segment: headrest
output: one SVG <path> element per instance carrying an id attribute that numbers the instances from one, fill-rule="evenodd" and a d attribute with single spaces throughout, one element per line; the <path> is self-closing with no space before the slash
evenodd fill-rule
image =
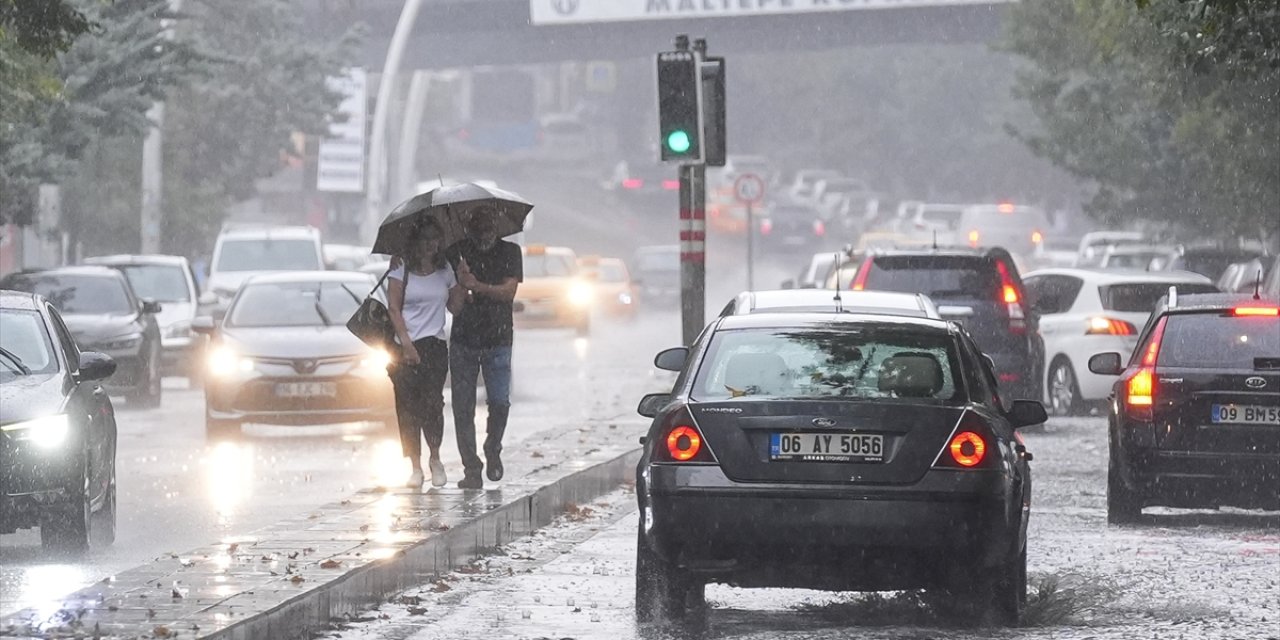
<path id="1" fill-rule="evenodd" d="M 880 366 L 877 385 L 880 391 L 893 393 L 899 397 L 913 397 L 918 398 L 931 397 L 942 389 L 944 382 L 942 368 L 936 357 L 929 353 L 909 352 L 901 352 L 883 361 Z"/>
<path id="2" fill-rule="evenodd" d="M 778 392 L 790 386 L 790 370 L 783 358 L 777 354 L 767 353 L 747 353 L 733 355 L 727 362 L 725 374 L 725 384 L 735 390 L 744 391 L 755 388 L 755 393 L 769 394 Z"/>

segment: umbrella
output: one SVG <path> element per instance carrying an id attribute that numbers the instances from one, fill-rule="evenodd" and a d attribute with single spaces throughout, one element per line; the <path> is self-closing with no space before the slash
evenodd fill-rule
<path id="1" fill-rule="evenodd" d="M 466 237 L 465 227 L 474 210 L 483 205 L 491 206 L 498 212 L 497 225 L 499 238 L 522 232 L 526 218 L 533 207 L 531 203 L 515 193 L 498 188 L 470 183 L 462 183 L 434 188 L 407 200 L 393 209 L 380 224 L 372 250 L 376 254 L 403 255 L 406 242 L 415 226 L 426 217 L 434 217 L 439 221 L 444 233 L 442 246 L 447 247 Z"/>

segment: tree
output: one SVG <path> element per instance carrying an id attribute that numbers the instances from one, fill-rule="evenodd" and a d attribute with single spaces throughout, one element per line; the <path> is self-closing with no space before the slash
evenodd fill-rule
<path id="1" fill-rule="evenodd" d="M 69 48 L 74 40 L 91 29 L 94 25 L 81 9 L 72 0 L 0 0 L 0 43 L 11 41 L 22 51 L 43 58 L 49 58 Z"/>

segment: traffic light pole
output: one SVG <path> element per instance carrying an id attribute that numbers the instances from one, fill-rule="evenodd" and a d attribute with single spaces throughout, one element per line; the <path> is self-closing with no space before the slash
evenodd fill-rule
<path id="1" fill-rule="evenodd" d="M 698 164 L 680 166 L 681 203 L 680 222 L 682 304 L 682 336 L 684 345 L 692 345 L 705 325 L 705 279 L 706 265 L 705 242 L 706 235 L 705 214 L 705 165 Z"/>

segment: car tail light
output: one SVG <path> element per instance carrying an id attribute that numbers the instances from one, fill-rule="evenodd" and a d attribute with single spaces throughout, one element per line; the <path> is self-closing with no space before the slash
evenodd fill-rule
<path id="1" fill-rule="evenodd" d="M 1106 335 L 1127 336 L 1134 335 L 1137 331 L 1136 327 L 1131 323 L 1121 320 L 1103 317 L 1091 317 L 1088 322 L 1088 326 L 1086 332 L 1087 335 Z"/>
<path id="2" fill-rule="evenodd" d="M 622 181 L 622 188 L 629 190 L 635 190 L 643 187 L 644 183 L 643 179 L 633 178 L 629 178 Z"/>
<path id="3" fill-rule="evenodd" d="M 663 180 L 662 185 L 663 189 L 670 191 L 677 190 L 680 188 L 680 184 L 678 180 Z"/>
<path id="4" fill-rule="evenodd" d="M 934 463 L 935 467 L 958 469 L 988 469 L 998 464 L 993 433 L 981 418 L 971 412 L 967 412 Z"/>
<path id="5" fill-rule="evenodd" d="M 968 233 L 967 238 L 970 246 L 975 248 L 979 246 L 980 237 L 980 233 L 976 230 L 972 230 Z"/>
<path id="6" fill-rule="evenodd" d="M 773 222 L 769 219 L 762 219 L 759 224 L 760 230 L 761 235 L 769 235 L 773 228 Z"/>
<path id="7" fill-rule="evenodd" d="M 667 416 L 663 421 L 662 427 L 658 433 L 661 439 L 655 443 L 652 457 L 654 461 L 667 462 L 714 463 L 715 459 L 710 452 L 700 431 L 693 420 L 687 407 L 682 407 Z"/>
<path id="8" fill-rule="evenodd" d="M 1013 372 L 1000 372 L 998 376 L 999 381 L 1003 383 L 1011 383 L 1018 382 L 1021 378 L 1020 374 Z"/>
<path id="9" fill-rule="evenodd" d="M 963 431 L 952 438 L 948 445 L 948 453 L 953 461 L 963 467 L 971 468 L 980 464 L 985 457 L 987 445 L 985 440 L 979 435 L 972 431 Z"/>
<path id="10" fill-rule="evenodd" d="M 1024 311 L 1021 302 L 1021 295 L 1011 275 L 1008 267 L 1003 261 L 997 260 L 996 265 L 1001 281 L 1001 299 L 1005 303 L 1010 325 L 1010 329 L 1016 333 L 1024 333 L 1027 327 Z"/>
<path id="11" fill-rule="evenodd" d="M 872 263 L 872 258 L 867 258 L 859 268 L 855 275 L 851 285 L 852 290 L 860 291 L 865 289 L 866 284 Z"/>
<path id="12" fill-rule="evenodd" d="M 813 224 L 813 231 L 816 236 L 824 236 L 826 232 L 826 226 L 823 220 L 815 220 Z"/>
<path id="13" fill-rule="evenodd" d="M 1167 318 L 1162 318 L 1153 331 L 1141 357 L 1140 365 L 1125 381 L 1125 392 L 1124 401 L 1127 414 L 1132 418 L 1146 422 L 1153 419 L 1152 409 L 1157 391 L 1155 376 L 1155 368 L 1157 364 L 1160 346 Z"/>
<path id="14" fill-rule="evenodd" d="M 1037 231 L 1033 231 L 1031 235 L 1031 242 L 1034 244 L 1041 244 L 1043 241 L 1043 236 L 1041 232 Z"/>
<path id="15" fill-rule="evenodd" d="M 1232 314 L 1236 316 L 1274 317 L 1280 317 L 1280 308 L 1274 307 L 1237 307 L 1232 310 Z"/>

